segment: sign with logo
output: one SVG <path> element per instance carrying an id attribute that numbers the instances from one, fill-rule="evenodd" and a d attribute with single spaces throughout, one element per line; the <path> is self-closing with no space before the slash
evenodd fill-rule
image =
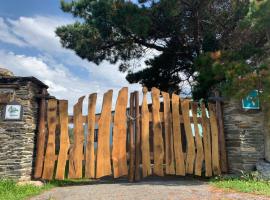
<path id="1" fill-rule="evenodd" d="M 14 103 L 10 103 L 5 106 L 4 111 L 4 120 L 21 120 L 22 118 L 22 111 L 23 113 L 22 105 L 18 104 L 20 103 L 12 102 Z"/>
<path id="2" fill-rule="evenodd" d="M 243 99 L 242 100 L 242 107 L 245 109 L 260 109 L 259 95 L 258 90 L 255 90 L 251 91 L 248 95 L 248 96 Z"/>

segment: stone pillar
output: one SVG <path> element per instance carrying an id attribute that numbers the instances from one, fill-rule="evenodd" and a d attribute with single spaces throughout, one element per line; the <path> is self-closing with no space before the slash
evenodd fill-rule
<path id="1" fill-rule="evenodd" d="M 250 110 L 246 111 L 242 109 L 241 101 L 232 100 L 224 103 L 224 127 L 226 142 L 226 146 L 228 158 L 229 172 L 239 172 L 242 170 L 247 172 L 255 169 L 257 160 L 264 158 L 264 113 L 260 110 Z"/>
<path id="2" fill-rule="evenodd" d="M 35 97 L 41 93 L 42 89 L 48 87 L 34 77 L 0 77 L 0 108 L 1 112 L 0 125 L 0 178 L 8 178 L 20 180 L 27 180 L 31 179 L 34 161 L 35 143 L 37 131 L 39 100 Z M 21 121 L 7 121 L 3 120 L 3 109 L 7 103 L 13 100 L 13 99 L 21 104 L 23 108 L 23 115 Z"/>

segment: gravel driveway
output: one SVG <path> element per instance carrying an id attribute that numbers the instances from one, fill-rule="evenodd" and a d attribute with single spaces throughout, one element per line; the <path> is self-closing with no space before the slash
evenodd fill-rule
<path id="1" fill-rule="evenodd" d="M 55 188 L 31 199 L 32 200 L 103 200 L 194 200 L 232 200 L 265 200 L 270 198 L 262 196 L 243 193 L 231 192 L 226 192 L 212 187 L 205 182 L 199 180 L 175 178 L 150 178 L 137 183 L 129 183 L 126 181 L 117 181 L 113 183 L 110 181 L 100 181 L 96 183 L 89 183 L 89 185 L 73 186 L 61 187 Z"/>

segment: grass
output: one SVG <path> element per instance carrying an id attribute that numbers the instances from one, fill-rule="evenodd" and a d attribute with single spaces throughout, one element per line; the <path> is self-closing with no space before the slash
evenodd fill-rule
<path id="1" fill-rule="evenodd" d="M 241 176 L 239 177 L 230 178 L 226 178 L 218 177 L 220 178 L 211 179 L 210 184 L 216 187 L 224 189 L 233 190 L 240 192 L 258 194 L 263 195 L 270 196 L 270 182 L 268 181 L 261 180 L 251 177 L 245 177 Z"/>
<path id="2" fill-rule="evenodd" d="M 11 180 L 0 180 L 0 200 L 22 200 L 39 194 L 54 187 L 60 187 L 76 185 L 82 185 L 89 184 L 90 180 L 85 179 L 81 179 L 79 180 L 70 180 L 56 181 L 56 180 L 48 182 L 42 186 L 40 187 L 29 184 L 27 185 L 17 185 L 15 181 Z"/>
<path id="3" fill-rule="evenodd" d="M 44 185 L 45 186 L 40 187 L 29 184 L 30 185 L 17 185 L 15 181 L 9 180 L 0 180 L 0 200 L 20 200 L 39 194 L 44 191 L 50 189 L 54 187 L 54 185 L 49 183 Z"/>

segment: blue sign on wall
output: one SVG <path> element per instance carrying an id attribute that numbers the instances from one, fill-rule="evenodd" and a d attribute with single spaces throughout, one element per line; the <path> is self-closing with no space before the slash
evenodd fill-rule
<path id="1" fill-rule="evenodd" d="M 245 109 L 260 109 L 259 95 L 258 90 L 254 90 L 250 92 L 247 97 L 243 98 L 242 101 L 242 107 Z"/>

